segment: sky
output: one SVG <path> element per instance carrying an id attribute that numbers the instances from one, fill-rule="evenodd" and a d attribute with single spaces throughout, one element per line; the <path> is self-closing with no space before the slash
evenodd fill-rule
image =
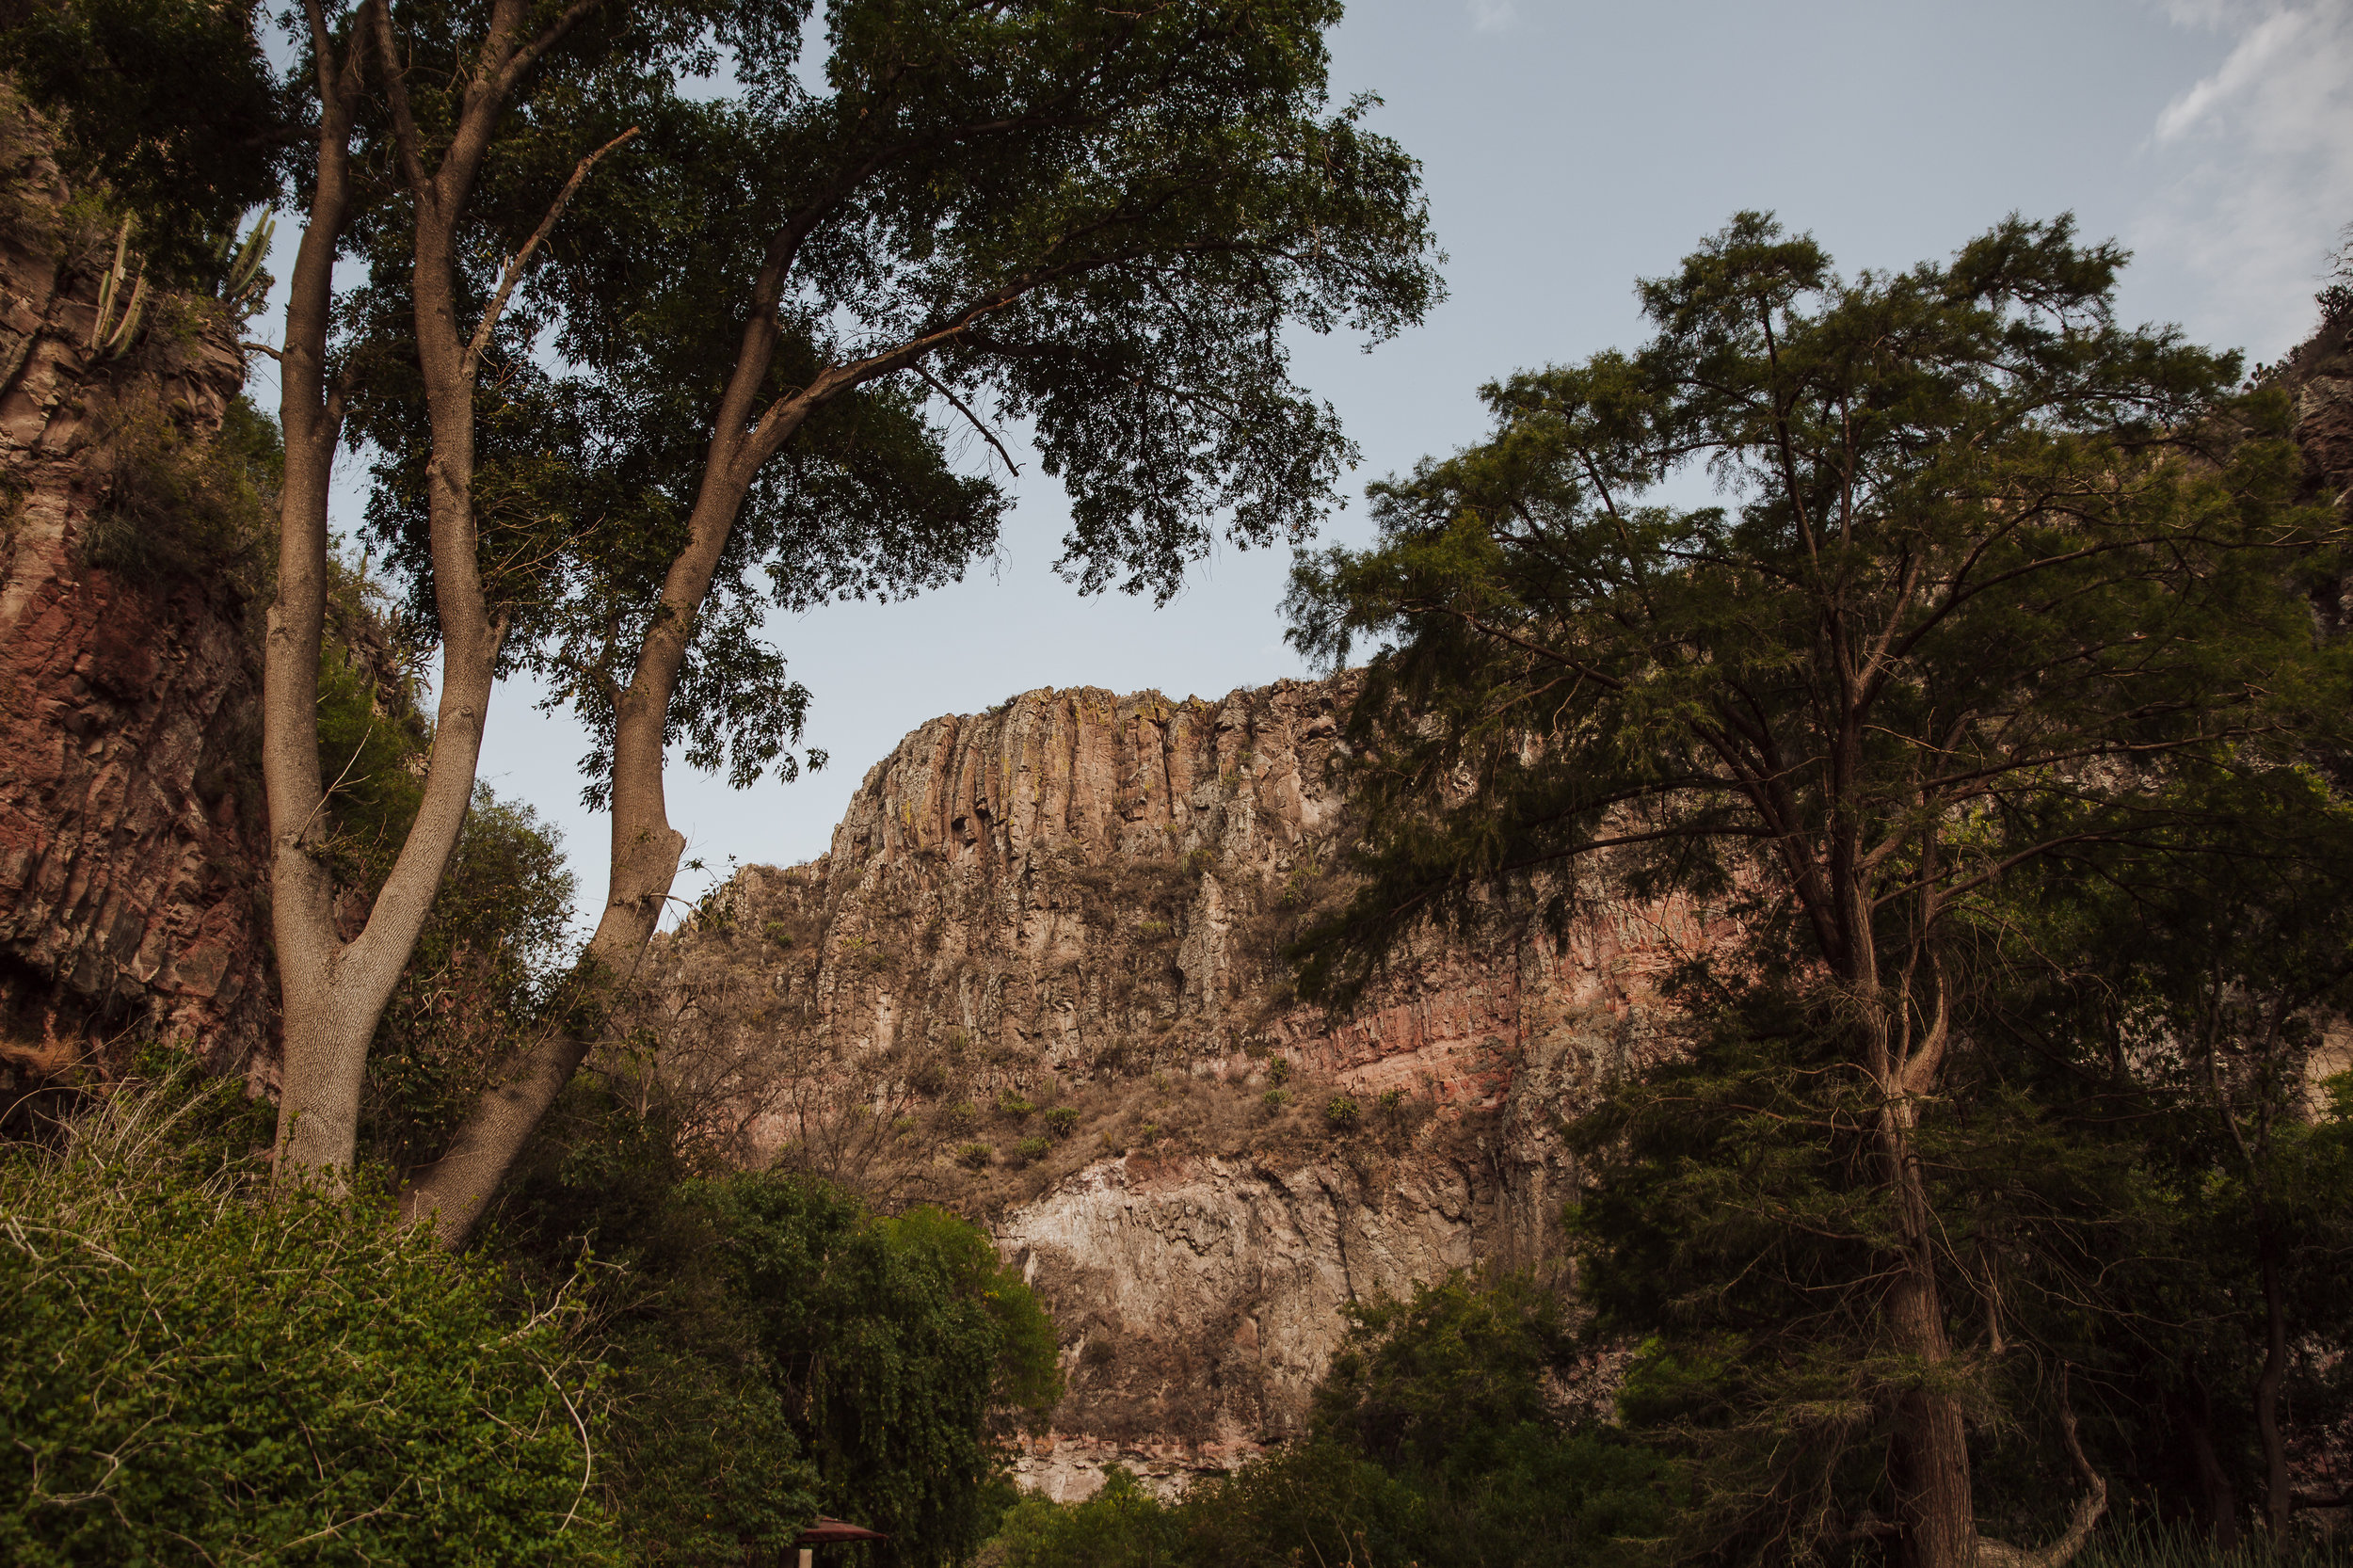
<path id="1" fill-rule="evenodd" d="M 1661 273 L 1737 210 L 1765 209 L 1818 238 L 1846 272 L 1944 257 L 2013 211 L 2034 218 L 2073 212 L 2088 237 L 2118 239 L 2136 255 L 2119 295 L 2127 320 L 2177 323 L 2193 340 L 2276 360 L 2314 325 L 2313 294 L 2353 215 L 2353 0 L 1353 0 L 1333 41 L 1335 98 L 1377 92 L 1371 123 L 1420 160 L 1449 295 L 1420 327 L 1379 347 L 1300 334 L 1293 374 L 1336 408 L 1364 455 L 1322 542 L 1366 541 L 1363 485 L 1482 436 L 1481 382 L 1641 340 L 1633 282 Z M 708 870 L 681 875 L 677 894 L 691 900 L 734 862 L 792 864 L 817 856 L 866 773 L 918 724 L 1048 685 L 1214 696 L 1309 671 L 1281 639 L 1286 552 L 1217 550 L 1165 608 L 1113 593 L 1085 600 L 1051 571 L 1068 519 L 1064 496 L 1015 447 L 1023 471 L 1000 552 L 957 585 L 897 604 L 852 603 L 774 619 L 769 631 L 813 697 L 805 741 L 831 755 L 825 771 L 737 792 L 672 760 L 668 811 Z M 526 800 L 564 834 L 587 910 L 602 903 L 608 823 L 579 807 L 579 732 L 536 712 L 528 688 L 503 687 L 495 699 L 481 776 L 503 796 Z M 355 465 L 339 495 L 339 524 L 357 522 L 360 477 Z"/>

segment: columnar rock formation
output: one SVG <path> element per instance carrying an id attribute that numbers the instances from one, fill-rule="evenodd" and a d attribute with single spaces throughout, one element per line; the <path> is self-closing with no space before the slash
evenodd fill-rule
<path id="1" fill-rule="evenodd" d="M 669 1074 L 755 1161 L 783 1157 L 906 1197 L 934 1195 L 985 1211 L 1062 1325 L 1071 1390 L 1029 1467 L 1049 1491 L 1083 1489 L 1110 1455 L 1168 1474 L 1214 1464 L 1295 1431 L 1351 1302 L 1478 1263 L 1554 1267 L 1570 1174 L 1555 1125 L 1652 1038 L 1646 1003 L 1661 969 L 1707 936 L 1689 909 L 1602 903 L 1561 944 L 1529 930 L 1500 927 L 1480 942 L 1425 938 L 1356 1014 L 1336 1021 L 1293 998 L 1279 949 L 1305 915 L 1340 893 L 1338 840 L 1346 832 L 1336 729 L 1353 680 L 1284 681 L 1212 702 L 1090 690 L 1032 692 L 989 713 L 927 723 L 870 773 L 823 858 L 793 870 L 746 869 L 682 933 L 656 944 L 647 1030 L 669 1055 Z"/>
<path id="2" fill-rule="evenodd" d="M 35 125 L 11 102 L 0 110 L 0 473 L 7 503 L 0 536 L 0 1092 L 66 1075 L 135 1034 L 192 1042 L 216 1070 L 244 1070 L 263 1053 L 271 1030 L 260 904 L 262 801 L 250 778 L 257 671 L 234 588 L 181 575 L 144 577 L 95 563 L 88 546 L 132 479 L 128 467 L 208 443 L 246 374 L 226 312 L 200 300 L 157 300 L 131 351 L 110 359 L 88 348 L 102 274 L 113 260 L 113 232 L 74 207 Z"/>

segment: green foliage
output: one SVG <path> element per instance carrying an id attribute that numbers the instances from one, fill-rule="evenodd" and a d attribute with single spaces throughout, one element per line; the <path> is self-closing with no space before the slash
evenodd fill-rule
<path id="1" fill-rule="evenodd" d="M 1243 548 L 1305 536 L 1351 453 L 1330 409 L 1289 380 L 1288 327 L 1387 336 L 1422 314 L 1438 292 L 1415 163 L 1364 125 L 1369 101 L 1332 105 L 1324 36 L 1340 13 L 1333 0 L 1192 0 L 1137 10 L 1077 3 L 969 8 L 840 0 L 825 8 L 821 45 L 808 4 L 712 3 L 591 14 L 546 56 L 499 135 L 457 248 L 462 294 L 483 299 L 580 155 L 631 125 L 642 132 L 587 181 L 523 280 L 493 354 L 503 370 L 479 389 L 476 499 L 490 598 L 517 614 L 516 658 L 542 671 L 593 736 L 588 792 L 601 799 L 613 708 L 703 484 L 713 397 L 744 341 L 743 311 L 769 257 L 780 335 L 758 404 L 834 387 L 764 467 L 714 478 L 742 506 L 696 629 L 670 723 L 690 761 L 745 784 L 772 766 L 790 776 L 808 696 L 760 632 L 769 607 L 912 593 L 952 579 L 993 544 L 1008 499 L 994 479 L 959 471 L 951 455 L 972 426 L 1023 425 L 1074 504 L 1063 567 L 1082 587 L 1173 593 L 1219 529 Z M 431 626 L 422 386 L 408 342 L 408 210 L 383 120 L 363 124 L 356 249 L 368 271 L 338 353 L 356 390 L 348 433 L 378 454 L 371 523 L 413 584 L 412 614 Z M 392 10 L 428 159 L 449 134 L 471 24 L 466 14 L 401 4 Z M 525 350 L 551 344 L 563 368 Z"/>
<path id="2" fill-rule="evenodd" d="M 1459 1271 L 1438 1285 L 1419 1287 L 1409 1300 L 1382 1296 L 1342 1308 L 1350 1328 L 1315 1395 L 1314 1416 L 1318 1431 L 1386 1465 L 1435 1466 L 1457 1457 L 1475 1466 L 1493 1461 L 1481 1444 L 1498 1434 L 1548 1419 L 1543 1380 L 1568 1366 L 1574 1349 L 1559 1298 L 1525 1275 L 1512 1274 L 1485 1284 Z"/>
<path id="3" fill-rule="evenodd" d="M 1333 1095 L 1323 1106 L 1323 1115 L 1328 1126 L 1339 1131 L 1354 1128 L 1360 1118 L 1360 1109 L 1353 1097 L 1344 1095 Z"/>
<path id="4" fill-rule="evenodd" d="M 997 1112 L 1001 1116 L 1016 1120 L 1023 1119 L 1033 1113 L 1037 1107 L 1013 1090 L 1008 1089 L 1000 1093 L 996 1102 Z"/>
<path id="5" fill-rule="evenodd" d="M 670 1127 L 644 1116 L 608 1082 L 577 1082 L 506 1192 L 477 1253 L 499 1257 L 533 1293 L 582 1276 L 595 1331 L 588 1344 L 608 1372 L 609 1415 L 598 1432 L 600 1495 L 637 1559 L 678 1568 L 735 1568 L 748 1553 L 782 1554 L 817 1511 L 817 1481 L 795 1422 L 797 1405 L 762 1343 L 757 1313 L 741 1297 L 719 1218 L 694 1184 L 696 1168 Z"/>
<path id="6" fill-rule="evenodd" d="M 258 598 L 267 581 L 276 521 L 271 499 L 282 470 L 283 453 L 275 423 L 241 394 L 230 403 L 218 436 L 200 439 L 155 410 L 136 412 L 108 435 L 110 464 L 104 499 L 79 538 L 81 561 L 130 583 L 163 591 L 190 583 L 245 600 Z"/>
<path id="7" fill-rule="evenodd" d="M 606 1505 L 640 1555 L 664 1563 L 736 1565 L 746 1553 L 780 1552 L 818 1509 L 891 1532 L 890 1560 L 927 1564 L 968 1559 L 1004 1502 L 1002 1442 L 1015 1425 L 1034 1425 L 1062 1393 L 1054 1330 L 1041 1305 L 979 1227 L 935 1208 L 881 1218 L 824 1182 L 776 1173 L 744 1173 L 699 1150 L 656 1095 L 650 1118 L 638 1109 L 644 1086 L 584 1077 L 568 1093 L 491 1217 L 486 1245 L 529 1279 L 568 1279 L 587 1248 L 600 1356 L 611 1369 L 612 1414 L 602 1430 Z"/>
<path id="8" fill-rule="evenodd" d="M 1688 1056 L 1612 1096 L 1576 1138 L 1598 1184 L 1577 1218 L 1601 1331 L 1643 1340 L 1626 1416 L 1682 1457 L 1704 1498 L 1681 1548 L 1785 1559 L 1897 1530 L 1965 1534 L 1972 1463 L 1993 1464 L 2025 1525 L 2076 1486 L 2056 1440 L 2054 1364 L 2086 1352 L 2079 1314 L 2095 1305 L 2147 1344 L 2124 1260 L 2166 1227 L 2119 1121 L 2129 1066 L 2091 1092 L 2080 1042 L 2044 1041 L 2039 1067 L 1988 1016 L 2017 973 L 2065 952 L 2063 985 L 2087 994 L 2123 971 L 2081 964 L 2083 927 L 2026 915 L 2035 881 L 2105 864 L 2134 920 L 2151 866 L 2216 855 L 2225 796 L 2281 791 L 2314 750 L 2339 758 L 2346 650 L 2315 641 L 2304 584 L 2337 571 L 2342 538 L 2297 496 L 2300 471 L 2281 394 L 2237 390 L 2238 361 L 2113 319 L 2118 249 L 2078 243 L 2070 222 L 2007 221 L 1943 264 L 1841 279 L 1814 242 L 1748 213 L 1641 292 L 1651 341 L 1489 386 L 1492 439 L 1372 488 L 1381 542 L 1305 560 L 1293 578 L 1294 640 L 1337 662 L 1361 638 L 1382 641 L 1348 728 L 1365 830 L 1358 895 L 1299 943 L 1303 992 L 1347 1000 L 1414 926 L 1534 916 L 1560 934 L 1605 873 L 1613 897 L 1674 898 L 1732 929 L 1670 980 Z M 2146 1062 L 2181 1015 L 2113 1044 L 2112 1062 Z M 1688 505 L 1670 484 L 1705 470 L 1719 504 Z M 2026 1336 L 2049 1359 L 2004 1358 Z"/>
<path id="9" fill-rule="evenodd" d="M 1934 922 L 1961 895 L 2042 845 L 2134 830 L 2164 784 L 2327 704 L 2337 673 L 2313 658 L 2308 613 L 2290 580 L 2327 520 L 2293 506 L 2298 463 L 2276 393 L 2232 399 L 2238 361 L 2111 320 L 2119 250 L 2077 244 L 2070 223 L 2007 222 L 1944 264 L 1844 280 L 1817 246 L 1747 214 L 1641 293 L 1654 340 L 1485 388 L 1497 428 L 1490 441 L 1372 488 L 1382 543 L 1303 561 L 1289 600 L 1295 642 L 1337 661 L 1360 638 L 1386 638 L 1350 728 L 1381 760 L 1357 775 L 1369 824 L 1365 892 L 1304 943 L 1310 990 L 1351 993 L 1404 921 L 1433 906 L 1476 921 L 1481 888 L 1528 895 L 1538 877 L 1611 847 L 1629 888 L 1728 894 L 1753 870 L 1774 892 L 1751 898 L 1791 960 L 1862 963 L 1868 936 L 1840 928 L 1833 862 L 1869 889 L 1915 888 L 1909 903 L 1875 902 L 1887 962 L 1904 962 L 1894 921 Z M 1705 462 L 1731 504 L 1680 507 L 1653 492 Z M 1566 919 L 1571 895 L 1557 884 L 1543 894 L 1548 918 Z M 1475 790 L 1459 803 L 1438 792 L 1457 766 Z M 2132 760 L 2091 787 L 2089 759 Z"/>
<path id="10" fill-rule="evenodd" d="M 1316 1399 L 1311 1434 L 1227 1476 L 1198 1480 L 1178 1502 L 1162 1506 L 1116 1468 L 1094 1499 L 1067 1508 L 1027 1497 L 1007 1517 L 998 1541 L 1008 1568 L 1289 1567 L 1302 1561 L 1374 1568 L 1486 1568 L 1489 1564 L 1599 1563 L 1628 1556 L 1642 1539 L 1659 1534 L 1674 1502 L 1658 1457 L 1608 1429 L 1571 1420 L 1546 1398 L 1547 1377 L 1568 1368 L 1574 1348 L 1557 1297 L 1522 1275 L 1483 1282 L 1459 1273 L 1403 1301 L 1384 1298 L 1348 1309 L 1349 1330 Z"/>
<path id="11" fill-rule="evenodd" d="M 368 1059 L 363 1133 L 372 1153 L 402 1171 L 443 1153 L 447 1140 L 520 1039 L 566 1001 L 565 991 L 581 978 L 568 968 L 576 886 L 556 834 L 529 806 L 502 800 L 480 786 L 402 981 L 387 1006 Z"/>
<path id="12" fill-rule="evenodd" d="M 977 1170 L 984 1168 L 993 1160 L 994 1153 L 992 1145 L 983 1142 L 974 1141 L 960 1144 L 955 1153 L 956 1162 L 970 1169 Z"/>
<path id="13" fill-rule="evenodd" d="M 244 1152 L 253 1130 L 235 1084 L 202 1092 L 125 1086 L 66 1130 L 62 1149 L 9 1149 L 0 1161 L 0 1307 L 14 1349 L 0 1384 L 10 1504 L 0 1512 L 0 1554 L 20 1564 L 258 1560 L 307 1563 L 619 1562 L 613 1532 L 588 1494 L 591 1456 L 583 1439 L 596 1375 L 567 1344 L 563 1313 L 519 1323 L 477 1270 L 444 1256 L 424 1236 L 391 1227 L 377 1205 L 303 1192 L 273 1195 Z"/>
<path id="14" fill-rule="evenodd" d="M 1032 1135 L 1022 1139 L 1016 1144 L 1016 1153 L 1019 1160 L 1026 1163 L 1032 1163 L 1045 1158 L 1051 1151 L 1052 1140 L 1043 1135 Z"/>
<path id="15" fill-rule="evenodd" d="M 1080 1117 L 1077 1108 L 1068 1106 L 1058 1106 L 1046 1111 L 1044 1119 L 1050 1135 L 1058 1140 L 1068 1138 L 1076 1129 Z"/>
<path id="16" fill-rule="evenodd" d="M 265 13 L 257 5 L 213 0 L 14 0 L 0 10 L 0 63 L 29 102 L 63 122 L 59 164 L 72 182 L 101 178 L 139 216 L 141 242 L 152 258 L 189 280 L 218 266 L 216 237 L 233 232 L 248 210 L 277 199 L 288 152 L 301 137 L 257 37 Z"/>
<path id="17" fill-rule="evenodd" d="M 1016 1273 L 1005 1268 L 984 1231 L 942 1210 L 919 1208 L 893 1219 L 872 1219 L 852 1199 L 814 1182 L 744 1176 L 701 1188 L 722 1233 L 736 1298 L 749 1314 L 819 1476 L 824 1511 L 890 1532 L 895 1560 L 926 1565 L 966 1559 L 988 1531 L 1003 1459 L 993 1436 L 1000 1410 L 1039 1420 L 1061 1392 L 1051 1323 Z"/>
<path id="18" fill-rule="evenodd" d="M 1131 1473 L 1119 1465 L 1107 1466 L 1099 1491 L 1078 1505 L 1057 1505 L 1039 1494 L 1026 1494 L 1005 1515 L 995 1539 L 1004 1568 L 1167 1568 L 1181 1560 L 1178 1515 L 1144 1490 Z"/>

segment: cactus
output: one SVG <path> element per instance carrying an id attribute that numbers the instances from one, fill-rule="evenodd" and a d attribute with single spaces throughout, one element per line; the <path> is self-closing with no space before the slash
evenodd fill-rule
<path id="1" fill-rule="evenodd" d="M 233 240 L 233 230 L 224 233 L 216 254 L 227 264 L 220 289 L 220 297 L 233 305 L 247 304 L 262 280 L 261 266 L 270 251 L 275 231 L 274 216 L 264 212 L 231 257 L 230 248 Z"/>
<path id="2" fill-rule="evenodd" d="M 143 318 L 147 291 L 144 260 L 140 259 L 128 300 L 118 317 L 116 310 L 132 258 L 128 246 L 135 219 L 126 214 L 119 227 L 112 264 L 101 283 L 96 311 L 87 346 L 95 356 L 111 359 L 120 356 L 135 339 Z"/>

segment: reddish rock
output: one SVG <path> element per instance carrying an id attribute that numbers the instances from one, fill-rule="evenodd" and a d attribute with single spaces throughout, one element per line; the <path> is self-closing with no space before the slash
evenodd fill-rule
<path id="1" fill-rule="evenodd" d="M 13 1090 L 114 1065 L 138 1038 L 179 1042 L 215 1070 L 271 1075 L 272 1000 L 265 977 L 263 808 L 254 769 L 259 652 L 245 630 L 249 608 L 233 584 L 157 575 L 131 582 L 85 562 L 88 535 L 121 482 L 116 434 L 139 421 L 200 445 L 216 432 L 246 373 L 226 312 L 200 298 L 158 302 L 140 339 L 123 358 L 94 363 L 85 350 L 112 235 L 71 232 L 66 188 L 23 121 L 0 137 L 10 190 L 0 203 L 0 478 L 10 499 L 0 546 L 0 1089 Z"/>

